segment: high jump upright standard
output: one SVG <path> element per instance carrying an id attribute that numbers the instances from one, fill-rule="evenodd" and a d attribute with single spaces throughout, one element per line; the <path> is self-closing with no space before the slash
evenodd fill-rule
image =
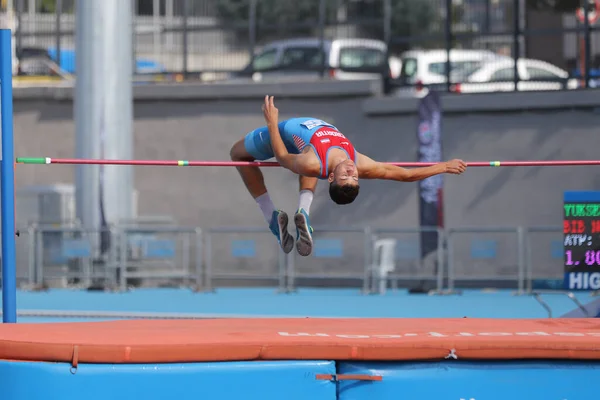
<path id="1" fill-rule="evenodd" d="M 2 307 L 4 323 L 16 323 L 16 254 L 15 231 L 15 209 L 14 164 L 13 119 L 12 61 L 12 33 L 10 29 L 0 29 L 0 84 L 1 142 L 2 146 L 0 168 L 0 194 L 1 210 L 2 252 L 1 256 L 2 268 Z"/>

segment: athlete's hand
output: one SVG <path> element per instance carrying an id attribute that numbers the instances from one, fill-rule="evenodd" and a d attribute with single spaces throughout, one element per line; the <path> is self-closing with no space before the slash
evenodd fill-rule
<path id="1" fill-rule="evenodd" d="M 265 96 L 265 101 L 262 107 L 263 112 L 267 125 L 278 125 L 278 110 L 274 104 L 274 96 Z"/>
<path id="2" fill-rule="evenodd" d="M 453 174 L 461 174 L 466 171 L 467 165 L 464 161 L 463 161 L 459 159 L 452 159 L 454 160 L 447 161 L 445 164 L 446 169 L 446 173 Z"/>

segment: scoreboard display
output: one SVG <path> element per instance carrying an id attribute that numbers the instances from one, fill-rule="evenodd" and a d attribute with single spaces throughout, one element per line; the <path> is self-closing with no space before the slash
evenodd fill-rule
<path id="1" fill-rule="evenodd" d="M 600 290 L 600 191 L 564 192 L 563 230 L 564 240 L 564 288 L 570 290 Z"/>

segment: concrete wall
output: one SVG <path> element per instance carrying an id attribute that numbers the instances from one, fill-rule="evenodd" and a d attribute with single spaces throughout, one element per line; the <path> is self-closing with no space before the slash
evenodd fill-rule
<path id="1" fill-rule="evenodd" d="M 180 87 L 153 86 L 136 88 L 135 119 L 135 159 L 228 160 L 230 146 L 248 131 L 263 124 L 261 101 L 264 94 L 275 94 L 281 117 L 312 116 L 331 121 L 353 141 L 359 151 L 381 161 L 415 161 L 417 156 L 415 100 L 381 98 L 374 84 L 360 83 L 340 88 L 329 84 L 320 84 L 317 96 L 310 97 L 309 83 L 301 87 L 278 84 L 264 85 L 242 90 L 242 86 L 216 85 L 201 87 Z M 598 159 L 600 144 L 598 104 L 600 96 L 593 92 L 441 96 L 446 113 L 443 120 L 444 158 L 461 158 L 468 161 L 519 160 Z M 593 167 L 471 168 L 462 176 L 447 176 L 445 180 L 446 222 L 448 227 L 473 226 L 561 225 L 562 191 L 600 189 L 600 176 Z M 233 168 L 219 167 L 196 168 L 138 167 L 135 173 L 135 185 L 139 195 L 139 215 L 170 215 L 182 224 L 207 227 L 224 226 L 263 226 L 263 217 Z M 17 156 L 71 157 L 74 153 L 74 127 L 69 88 L 44 92 L 30 88 L 15 92 L 15 139 Z M 340 208 L 329 200 L 326 185 L 320 183 L 311 213 L 313 225 L 407 227 L 418 227 L 417 184 L 378 181 L 362 182 L 361 194 L 355 203 Z M 266 182 L 277 207 L 293 212 L 297 207 L 297 177 L 279 167 L 264 170 Z M 73 182 L 73 166 L 17 165 L 17 186 Z M 358 256 L 362 253 L 359 234 L 351 240 Z M 355 260 L 348 273 L 360 273 L 361 260 Z M 276 254 L 273 250 L 270 268 L 265 273 L 275 272 Z M 273 242 L 267 233 L 264 241 Z"/>

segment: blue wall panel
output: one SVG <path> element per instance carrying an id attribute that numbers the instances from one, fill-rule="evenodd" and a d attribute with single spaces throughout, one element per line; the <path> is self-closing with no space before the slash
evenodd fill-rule
<path id="1" fill-rule="evenodd" d="M 69 364 L 59 363 L 4 362 L 0 364 L 0 399 L 21 400 L 61 400 L 70 399 L 103 400 L 205 399 L 282 400 L 334 400 L 336 396 L 336 385 L 330 381 L 316 380 L 315 375 L 336 373 L 334 362 L 318 361 L 241 362 L 140 365 L 100 365 L 80 364 L 76 372 L 71 374 Z"/>
<path id="2" fill-rule="evenodd" d="M 527 362 L 523 361 L 505 362 L 475 362 L 450 361 L 434 363 L 359 363 L 345 362 L 339 363 L 339 374 L 358 374 L 383 375 L 383 381 L 341 381 L 339 388 L 339 400 L 385 400 L 416 399 L 455 400 L 505 400 L 509 399 L 522 400 L 590 400 L 599 398 L 597 384 L 600 380 L 600 363 L 568 362 Z"/>

